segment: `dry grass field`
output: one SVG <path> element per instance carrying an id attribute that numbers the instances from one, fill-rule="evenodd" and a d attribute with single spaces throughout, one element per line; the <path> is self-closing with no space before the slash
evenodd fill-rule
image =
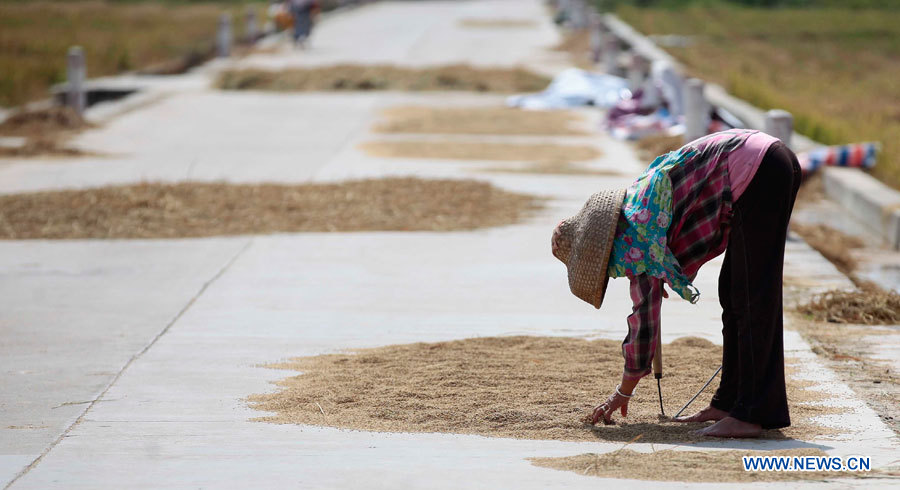
<path id="1" fill-rule="evenodd" d="M 685 47 L 665 48 L 687 65 L 694 75 L 722 84 L 733 94 L 763 108 L 782 108 L 794 113 L 796 130 L 814 139 L 829 144 L 877 140 L 885 146 L 873 174 L 895 188 L 900 186 L 900 15 L 899 9 L 853 9 L 838 7 L 814 9 L 757 9 L 722 5 L 715 7 L 687 7 L 679 9 L 620 7 L 616 13 L 645 34 L 673 34 L 691 36 L 692 43 Z"/>
<path id="2" fill-rule="evenodd" d="M 233 13 L 235 40 L 243 35 L 243 6 L 238 3 L 193 3 L 77 1 L 32 1 L 26 2 L 3 0 L 0 4 L 0 106 L 13 106 L 46 97 L 49 86 L 65 80 L 65 58 L 68 48 L 73 45 L 82 45 L 86 53 L 88 76 L 94 77 L 155 66 L 167 71 L 168 66 L 183 64 L 185 60 L 199 60 L 211 55 L 218 17 L 224 10 Z M 262 7 L 255 6 L 261 19 Z"/>

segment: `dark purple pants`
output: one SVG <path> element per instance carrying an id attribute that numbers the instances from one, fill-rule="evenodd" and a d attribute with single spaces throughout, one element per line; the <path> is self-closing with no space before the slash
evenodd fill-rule
<path id="1" fill-rule="evenodd" d="M 761 425 L 765 430 L 790 426 L 784 375 L 782 277 L 785 245 L 790 217 L 801 178 L 801 171 L 795 155 L 780 141 L 771 146 L 746 190 L 734 204 L 734 216 L 719 281 L 719 295 L 723 313 L 723 367 L 720 385 L 711 402 L 712 406 L 727 412 L 736 419 Z"/>

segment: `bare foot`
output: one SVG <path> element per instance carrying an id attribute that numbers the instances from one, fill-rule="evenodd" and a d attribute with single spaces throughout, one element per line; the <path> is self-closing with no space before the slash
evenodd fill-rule
<path id="1" fill-rule="evenodd" d="M 718 421 L 728 417 L 728 413 L 724 411 L 710 406 L 708 406 L 699 412 L 689 417 L 679 417 L 672 420 L 678 422 L 695 422 Z"/>
<path id="2" fill-rule="evenodd" d="M 735 438 L 753 438 L 757 437 L 761 434 L 762 430 L 760 425 L 741 421 L 732 417 L 728 416 L 710 426 L 694 432 L 698 434 L 712 437 Z"/>

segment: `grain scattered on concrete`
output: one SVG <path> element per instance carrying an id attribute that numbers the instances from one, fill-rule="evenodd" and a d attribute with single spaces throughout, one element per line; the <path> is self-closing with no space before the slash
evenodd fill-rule
<path id="1" fill-rule="evenodd" d="M 551 81 L 547 78 L 522 68 L 478 68 L 467 65 L 454 65 L 426 68 L 409 68 L 390 65 L 348 65 L 326 66 L 328 67 L 298 68 L 275 71 L 252 69 L 223 71 L 217 80 L 216 86 L 223 89 L 236 90 L 303 91 L 356 91 L 379 90 L 428 91 L 465 91 L 510 93 L 515 92 L 529 92 L 543 90 Z"/>
<path id="2" fill-rule="evenodd" d="M 0 157 L 68 156 L 75 156 L 84 155 L 82 151 L 66 146 L 65 140 L 77 131 L 92 127 L 85 120 L 72 109 L 67 107 L 51 107 L 46 109 L 34 110 L 19 110 L 0 123 L 0 136 L 22 138 L 22 144 L 10 146 L 6 145 L 0 145 Z"/>
<path id="3" fill-rule="evenodd" d="M 427 180 L 412 178 L 393 178 L 326 184 L 283 185 L 269 184 L 240 185 L 221 183 L 186 183 L 174 184 L 148 183 L 136 185 L 22 194 L 0 195 L 0 239 L 77 238 L 165 238 L 291 232 L 366 231 L 387 230 L 410 231 L 441 231 L 473 229 L 514 223 L 524 218 L 543 204 L 531 196 L 504 191 L 487 183 L 468 180 Z"/>
<path id="4" fill-rule="evenodd" d="M 595 64 L 591 58 L 591 40 L 590 29 L 576 29 L 564 33 L 563 37 L 559 44 L 553 47 L 552 50 L 566 53 L 571 63 L 579 68 L 587 70 L 592 70 L 596 69 Z"/>
<path id="5" fill-rule="evenodd" d="M 252 407 L 273 413 L 257 420 L 279 423 L 292 423 L 384 432 L 443 432 L 532 439 L 629 441 L 640 435 L 643 442 L 690 442 L 703 438 L 690 433 L 706 424 L 686 424 L 660 420 L 656 388 L 650 381 L 642 383 L 630 403 L 627 419 L 616 417 L 618 424 L 590 426 L 583 419 L 611 393 L 622 373 L 621 341 L 515 336 L 466 339 L 446 342 L 397 345 L 295 359 L 269 366 L 303 373 L 278 382 L 278 392 L 251 396 Z M 721 347 L 699 338 L 681 338 L 665 346 L 666 360 L 663 390 L 667 414 L 674 414 L 701 386 L 721 363 Z M 787 378 L 794 427 L 780 431 L 767 431 L 764 437 L 775 438 L 790 437 L 807 439 L 821 436 L 829 431 L 811 422 L 808 417 L 822 414 L 822 408 L 813 402 L 820 393 L 805 389 L 806 385 Z M 713 390 L 707 390 L 695 403 L 698 410 L 710 400 Z"/>
<path id="6" fill-rule="evenodd" d="M 813 480 L 818 481 L 834 478 L 855 476 L 855 473 L 814 471 L 744 471 L 742 461 L 743 456 L 826 457 L 826 453 L 818 449 L 798 449 L 767 451 L 695 451 L 661 450 L 646 453 L 625 449 L 602 454 L 583 454 L 569 457 L 533 458 L 528 459 L 536 466 L 576 472 L 582 475 L 609 478 L 660 481 L 689 482 L 749 482 Z"/>
<path id="7" fill-rule="evenodd" d="M 495 173 L 515 173 L 538 174 L 579 175 L 606 176 L 622 176 L 627 174 L 614 170 L 598 169 L 590 168 L 568 162 L 556 161 L 530 163 L 525 165 L 507 166 L 495 166 L 477 170 Z"/>
<path id="8" fill-rule="evenodd" d="M 537 26 L 537 22 L 533 20 L 529 19 L 499 18 L 476 18 L 462 18 L 458 22 L 460 26 L 468 28 L 500 29 L 519 28 L 533 28 Z"/>
<path id="9" fill-rule="evenodd" d="M 584 119 L 574 111 L 525 111 L 518 109 L 502 107 L 444 107 L 422 106 L 404 106 L 391 108 L 382 111 L 382 120 L 376 124 L 374 131 L 384 133 L 417 133 L 462 134 L 529 135 L 587 135 L 586 130 L 574 127 Z"/>
<path id="10" fill-rule="evenodd" d="M 683 136 L 652 135 L 639 139 L 634 143 L 641 158 L 647 161 L 648 164 L 658 156 L 680 149 L 684 145 Z"/>
<path id="11" fill-rule="evenodd" d="M 601 155 L 595 147 L 584 145 L 569 145 L 550 143 L 503 143 L 468 141 L 455 141 L 437 140 L 433 141 L 417 140 L 403 141 L 383 140 L 363 143 L 358 147 L 371 156 L 389 158 L 440 159 L 460 160 L 537 162 L 582 161 L 595 159 Z"/>

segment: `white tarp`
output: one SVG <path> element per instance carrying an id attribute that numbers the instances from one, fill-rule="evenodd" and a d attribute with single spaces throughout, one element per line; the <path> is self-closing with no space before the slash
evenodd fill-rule
<path id="1" fill-rule="evenodd" d="M 631 93 L 628 87 L 628 81 L 624 78 L 603 74 L 599 74 L 575 68 L 569 68 L 558 74 L 543 92 L 532 94 L 523 94 L 510 96 L 507 100 L 508 106 L 534 110 L 557 109 L 592 105 L 607 108 L 611 107 L 621 100 L 631 98 Z"/>

